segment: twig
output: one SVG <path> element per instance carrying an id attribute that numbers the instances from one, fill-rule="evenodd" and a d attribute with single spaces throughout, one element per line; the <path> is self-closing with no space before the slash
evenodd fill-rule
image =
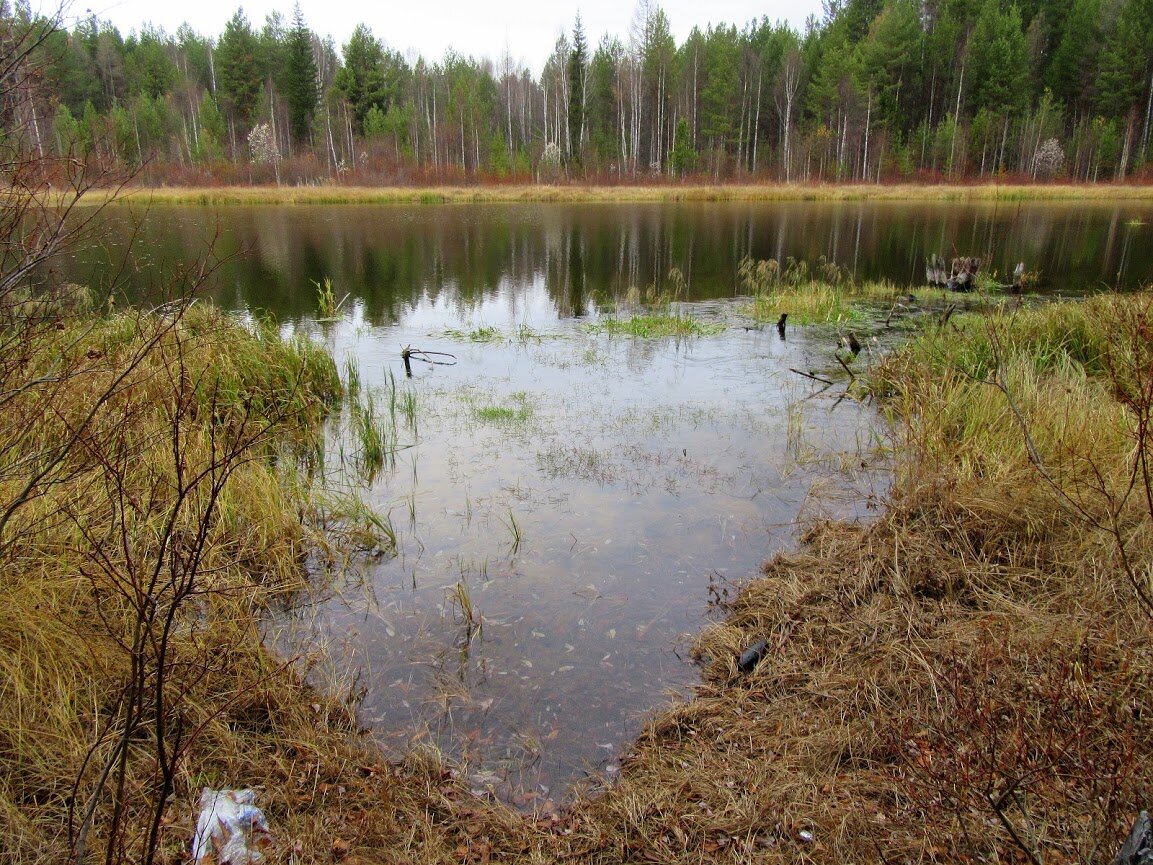
<path id="1" fill-rule="evenodd" d="M 844 360 L 838 353 L 834 353 L 834 356 L 842 367 L 849 375 L 851 380 L 855 380 L 856 376 L 851 369 Z"/>
<path id="2" fill-rule="evenodd" d="M 813 374 L 804 372 L 794 368 L 789 368 L 789 371 L 815 381 L 831 386 L 833 383 L 832 381 Z"/>
<path id="3" fill-rule="evenodd" d="M 987 795 L 988 801 L 999 821 L 1008 832 L 1017 846 L 1028 856 L 1033 865 L 1043 865 L 1038 855 L 1020 836 L 1003 811 L 1004 800 L 1014 792 L 1016 788 L 1015 783 L 1001 796 L 994 798 L 992 794 Z"/>

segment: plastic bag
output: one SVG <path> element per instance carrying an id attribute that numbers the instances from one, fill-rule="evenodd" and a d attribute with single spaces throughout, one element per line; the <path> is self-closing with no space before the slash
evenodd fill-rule
<path id="1" fill-rule="evenodd" d="M 256 791 L 251 789 L 233 790 L 215 790 L 204 788 L 199 799 L 200 812 L 192 842 L 192 861 L 198 865 L 256 865 L 264 860 L 263 851 L 273 843 L 264 813 L 255 806 Z"/>

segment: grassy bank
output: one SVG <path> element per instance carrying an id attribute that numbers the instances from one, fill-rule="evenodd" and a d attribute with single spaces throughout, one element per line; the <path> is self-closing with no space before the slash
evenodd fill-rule
<path id="1" fill-rule="evenodd" d="M 335 186 L 183 188 L 136 188 L 109 194 L 119 200 L 160 205 L 359 204 L 526 203 L 599 203 L 848 201 L 1001 202 L 1024 201 L 1153 201 L 1153 187 L 1132 185 L 921 185 L 911 184 L 809 185 L 778 184 L 695 186 L 663 185 L 607 186 L 553 185 L 444 187 L 357 187 Z M 104 203 L 106 195 L 95 189 L 84 198 L 91 203 Z"/>
<path id="2" fill-rule="evenodd" d="M 729 604 L 727 620 L 707 629 L 696 642 L 705 677 L 696 697 L 657 713 L 623 761 L 619 781 L 602 793 L 584 795 L 563 812 L 524 816 L 468 793 L 469 783 L 434 752 L 416 748 L 401 765 L 383 761 L 338 695 L 320 696 L 302 683 L 301 666 L 262 648 L 258 612 L 303 587 L 301 556 L 310 546 L 310 506 L 301 479 L 314 460 L 316 427 L 338 389 L 331 360 L 304 344 L 283 341 L 270 329 L 247 330 L 200 306 L 153 315 L 3 310 L 6 352 L 0 368 L 0 592 L 4 598 L 0 684 L 0 858 L 20 862 L 62 861 L 82 841 L 89 861 L 141 861 L 154 837 L 157 861 L 180 861 L 192 831 L 200 786 L 257 786 L 277 842 L 273 862 L 624 862 L 1097 861 L 1110 859 L 1153 780 L 1152 660 L 1153 486 L 1153 295 L 1142 294 L 930 320 L 908 346 L 873 369 L 868 388 L 890 413 L 897 477 L 886 510 L 868 525 L 813 525 L 800 552 L 779 556 Z M 750 672 L 736 669 L 740 652 L 764 639 L 764 659 Z"/>
<path id="3" fill-rule="evenodd" d="M 273 599 L 305 589 L 301 560 L 307 547 L 301 479 L 318 452 L 320 422 L 340 389 L 331 358 L 305 342 L 286 341 L 271 327 L 243 327 L 207 305 L 173 304 L 158 312 L 105 315 L 85 310 L 80 290 L 54 301 L 31 303 L 9 293 L 0 309 L 0 609 L 0 824 L 0 859 L 7 861 L 148 861 L 154 853 L 173 858 L 183 842 L 167 835 L 168 799 L 198 785 L 227 783 L 250 758 L 242 731 L 267 736 L 285 721 L 271 717 L 270 708 L 301 692 L 295 666 L 270 656 L 261 646 L 258 616 Z M 286 718 L 307 709 L 285 702 Z"/>

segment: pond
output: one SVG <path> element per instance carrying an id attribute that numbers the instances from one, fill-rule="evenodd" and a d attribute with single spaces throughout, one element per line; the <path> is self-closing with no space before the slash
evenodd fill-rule
<path id="1" fill-rule="evenodd" d="M 360 720 L 390 752 L 433 744 L 464 766 L 475 789 L 528 809 L 552 807 L 573 783 L 610 781 L 647 712 L 698 680 L 688 649 L 718 603 L 777 550 L 794 545 L 806 517 L 868 518 L 887 489 L 878 419 L 871 408 L 796 372 L 838 373 L 835 327 L 754 328 L 737 293 L 735 270 L 742 256 L 833 260 L 860 276 L 919 285 L 926 253 L 979 254 L 1004 274 L 1018 259 L 1041 271 L 1051 292 L 1134 285 L 1153 276 L 1149 209 L 1136 206 L 801 204 L 582 205 L 200 208 L 110 211 L 110 239 L 99 251 L 58 265 L 80 282 L 122 256 L 132 223 L 142 220 L 130 267 L 119 270 L 126 288 L 138 295 L 207 251 L 221 258 L 205 289 L 227 309 L 271 311 L 286 327 L 325 341 L 346 371 L 353 368 L 388 451 L 377 471 L 332 475 L 371 506 L 396 540 L 396 554 L 356 558 L 336 581 L 316 575 L 321 592 L 269 624 L 286 651 L 323 652 L 319 679 L 359 698 Z M 648 286 L 669 287 L 671 268 L 680 269 L 686 283 L 675 309 L 710 326 L 704 334 L 680 339 L 642 339 L 612 335 L 594 326 L 610 315 L 628 316 Z M 359 447 L 349 407 L 331 423 L 327 465 L 355 465 Z M 328 278 L 341 305 L 331 321 L 318 319 L 317 284 Z M 400 349 L 405 346 L 437 353 L 406 377 Z M 855 364 L 865 367 L 877 356 L 866 350 Z"/>

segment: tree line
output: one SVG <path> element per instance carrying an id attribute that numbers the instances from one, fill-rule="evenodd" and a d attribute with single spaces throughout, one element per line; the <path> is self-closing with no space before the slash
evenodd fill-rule
<path id="1" fill-rule="evenodd" d="M 1148 170 L 1153 106 L 1153 0 L 832 0 L 799 31 L 766 19 L 696 28 L 678 45 L 665 12 L 652 0 L 639 0 L 627 33 L 602 35 L 594 45 L 577 14 L 570 32 L 559 36 L 539 77 L 506 52 L 495 61 L 448 52 L 437 61 L 405 58 L 362 23 L 341 47 L 311 30 L 297 5 L 290 19 L 274 12 L 258 27 L 239 8 L 217 36 L 207 37 L 184 25 L 173 35 L 147 26 L 126 36 L 93 16 L 72 27 L 0 0 L 1 38 L 22 38 L 38 27 L 31 73 L 25 74 L 19 108 L 2 120 L 36 156 L 65 156 L 146 173 L 153 181 L 297 182 L 347 179 L 386 182 L 591 179 L 632 182 L 686 177 L 824 182 L 947 177 L 1067 178 L 1084 181 L 1118 180 Z"/>

